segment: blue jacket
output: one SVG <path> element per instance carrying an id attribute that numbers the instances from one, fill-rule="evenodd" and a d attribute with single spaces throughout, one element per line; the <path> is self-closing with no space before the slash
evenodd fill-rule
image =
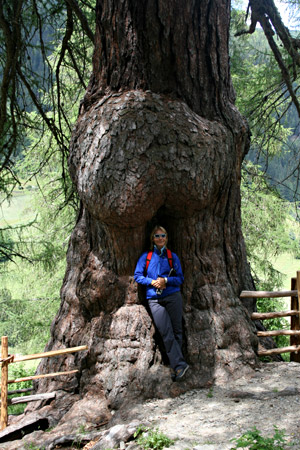
<path id="1" fill-rule="evenodd" d="M 139 259 L 135 270 L 134 277 L 135 281 L 140 284 L 146 286 L 146 298 L 149 299 L 163 298 L 176 292 L 180 291 L 180 286 L 183 282 L 184 279 L 180 262 L 178 256 L 172 252 L 173 266 L 176 274 L 169 276 L 170 270 L 170 266 L 167 257 L 166 249 L 162 248 L 162 252 L 155 247 L 148 268 L 147 273 L 145 273 L 146 264 L 146 260 L 148 252 L 143 253 Z M 155 287 L 151 285 L 152 280 L 156 280 L 159 276 L 167 278 L 167 282 L 166 289 L 163 289 L 161 294 L 157 294 Z"/>

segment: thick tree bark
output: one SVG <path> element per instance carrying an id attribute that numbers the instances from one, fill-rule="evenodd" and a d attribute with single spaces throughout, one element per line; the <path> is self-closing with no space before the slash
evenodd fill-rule
<path id="1" fill-rule="evenodd" d="M 69 388 L 71 393 L 102 399 L 102 404 L 115 408 L 137 397 L 176 395 L 183 390 L 241 375 L 257 362 L 255 352 L 257 341 L 249 315 L 239 298 L 240 291 L 253 288 L 241 230 L 240 203 L 240 176 L 241 162 L 249 144 L 248 126 L 234 106 L 234 96 L 229 74 L 228 41 L 230 10 L 230 0 L 123 0 L 99 0 L 97 6 L 97 26 L 93 73 L 72 138 L 70 150 L 70 172 L 82 202 L 82 210 L 70 241 L 67 270 L 62 290 L 61 308 L 52 326 L 52 337 L 47 349 L 88 344 L 90 349 L 87 355 L 68 356 L 63 360 L 43 362 L 38 370 L 50 372 L 80 368 L 82 373 Z M 191 367 L 190 375 L 184 384 L 172 383 L 161 346 L 143 298 L 132 278 L 135 265 L 140 253 L 147 247 L 149 231 L 157 222 L 168 229 L 170 248 L 180 256 L 185 276 L 183 288 L 184 304 L 184 352 Z M 68 389 L 67 382 L 43 380 L 39 384 L 40 391 Z M 110 415 L 107 408 L 99 419 Z"/>

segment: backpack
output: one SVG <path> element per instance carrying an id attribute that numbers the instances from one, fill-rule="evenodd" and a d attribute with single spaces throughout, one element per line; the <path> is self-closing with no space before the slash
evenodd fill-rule
<path id="1" fill-rule="evenodd" d="M 173 268 L 173 264 L 172 253 L 169 249 L 166 249 L 168 261 L 171 269 Z M 146 262 L 145 270 L 147 273 L 148 267 L 149 266 L 153 253 L 153 251 L 149 251 L 147 255 Z"/>

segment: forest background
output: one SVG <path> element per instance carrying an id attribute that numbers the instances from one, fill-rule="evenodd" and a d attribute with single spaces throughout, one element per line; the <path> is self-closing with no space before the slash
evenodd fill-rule
<path id="1" fill-rule="evenodd" d="M 72 129 L 77 117 L 80 102 L 84 95 L 91 74 L 93 45 L 81 28 L 74 23 L 72 50 L 63 59 L 64 37 L 61 24 L 65 22 L 70 25 L 70 17 L 59 1 L 51 1 L 44 5 L 46 12 L 42 31 L 45 47 L 41 45 L 36 32 L 30 28 L 26 51 L 30 64 L 32 88 L 44 108 L 41 112 L 37 106 L 27 106 L 26 93 L 19 103 L 25 125 L 11 157 L 14 169 L 3 174 L 0 185 L 1 202 L 0 225 L 0 334 L 8 336 L 10 353 L 32 353 L 42 351 L 50 336 L 50 327 L 60 304 L 60 291 L 66 267 L 66 254 L 70 234 L 74 226 L 80 204 L 73 190 L 67 169 L 68 143 Z M 249 263 L 257 289 L 276 290 L 290 287 L 290 279 L 300 267 L 299 190 L 299 116 L 288 94 L 283 87 L 277 66 L 262 30 L 258 29 L 254 33 L 236 36 L 237 31 L 246 30 L 244 2 L 235 1 L 232 5 L 230 51 L 232 77 L 235 90 L 237 107 L 248 120 L 251 132 L 251 149 L 244 162 L 242 174 L 242 219 Z M 259 301 L 257 307 L 261 312 L 284 308 L 283 299 L 274 299 L 267 302 Z M 88 21 L 88 28 L 93 34 L 95 1 L 85 1 L 83 9 Z M 289 25 L 299 14 L 299 1 L 281 1 L 289 5 Z M 289 324 L 285 319 L 274 319 L 266 324 L 269 329 L 287 328 Z M 59 27 L 52 18 L 51 7 L 60 19 Z M 278 346 L 286 345 L 286 336 L 278 337 Z M 52 124 L 59 122 L 59 134 L 53 133 Z M 19 366 L 15 369 L 20 375 L 26 368 Z M 4 62 L 1 58 L 0 75 L 3 75 Z M 294 37 L 300 33 L 296 26 L 292 31 Z M 0 44 L 3 48 L 4 36 L 0 34 Z M 35 365 L 31 364 L 26 370 L 34 371 Z M 290 355 L 283 355 L 287 361 Z"/>

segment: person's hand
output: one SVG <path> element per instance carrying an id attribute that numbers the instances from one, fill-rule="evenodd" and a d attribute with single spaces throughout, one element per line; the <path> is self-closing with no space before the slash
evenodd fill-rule
<path id="1" fill-rule="evenodd" d="M 158 277 L 157 279 L 152 281 L 151 284 L 157 289 L 165 289 L 166 287 L 166 283 L 164 278 L 162 277 Z"/>
<path id="2" fill-rule="evenodd" d="M 151 285 L 155 287 L 155 288 L 159 288 L 159 284 L 160 284 L 158 280 L 152 280 Z"/>

